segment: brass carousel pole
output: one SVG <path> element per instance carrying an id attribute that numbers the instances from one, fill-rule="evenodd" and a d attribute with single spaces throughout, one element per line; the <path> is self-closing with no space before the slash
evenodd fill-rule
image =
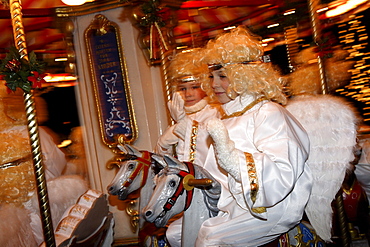
<path id="1" fill-rule="evenodd" d="M 345 213 L 344 209 L 342 193 L 341 194 L 341 190 L 335 198 L 336 210 L 337 208 L 338 221 L 341 235 L 342 245 L 343 247 L 347 247 L 351 246 L 350 236 L 347 223 L 347 219 L 345 217 Z M 317 15 L 317 11 L 319 2 L 319 0 L 308 0 L 309 11 L 313 34 L 314 41 L 317 46 L 322 40 L 322 37 L 319 20 Z M 328 92 L 325 76 L 325 72 L 324 61 L 322 57 L 319 55 L 317 56 L 320 75 L 321 84 L 321 88 L 322 94 L 327 94 Z"/>
<path id="2" fill-rule="evenodd" d="M 162 46 L 160 51 L 161 57 L 161 68 L 164 81 L 165 98 L 167 101 L 171 100 L 170 82 L 168 76 L 168 67 L 171 61 L 170 60 L 170 55 L 174 53 L 173 52 L 172 50 L 165 50 Z M 172 121 L 171 119 L 170 121 Z"/>
<path id="3" fill-rule="evenodd" d="M 317 12 L 318 8 L 319 0 L 308 0 L 308 3 L 310 18 L 312 29 L 314 42 L 317 46 L 319 44 L 322 38 L 320 27 L 319 18 L 318 20 Z M 320 77 L 322 94 L 327 94 L 328 92 L 325 76 L 324 60 L 323 59 L 319 53 L 317 57 L 318 62 Z"/>
<path id="4" fill-rule="evenodd" d="M 45 243 L 47 247 L 52 246 L 56 246 L 55 241 L 52 223 L 49 203 L 44 169 L 42 162 L 42 156 L 37 122 L 36 117 L 35 104 L 33 96 L 31 92 L 24 92 L 24 100 L 27 119 L 27 123 L 31 146 L 36 183 L 36 186 L 38 195 L 41 219 L 42 223 Z M 22 9 L 20 0 L 10 0 L 9 3 L 15 46 L 19 53 L 20 57 L 28 61 L 28 57 L 25 36 L 22 20 Z"/>

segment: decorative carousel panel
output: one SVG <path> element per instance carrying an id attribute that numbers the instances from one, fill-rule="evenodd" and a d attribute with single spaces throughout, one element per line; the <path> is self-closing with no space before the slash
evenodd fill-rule
<path id="1" fill-rule="evenodd" d="M 90 25 L 85 31 L 85 37 L 90 65 L 92 81 L 94 86 L 96 103 L 98 111 L 100 126 L 103 142 L 111 148 L 116 146 L 119 143 L 131 143 L 137 139 L 137 129 L 128 81 L 126 65 L 120 35 L 119 27 L 114 23 L 109 21 L 104 15 L 97 14 Z"/>

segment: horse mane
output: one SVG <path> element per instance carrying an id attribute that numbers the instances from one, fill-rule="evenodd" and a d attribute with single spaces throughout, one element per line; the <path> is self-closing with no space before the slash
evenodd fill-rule
<path id="1" fill-rule="evenodd" d="M 163 169 L 163 168 L 157 160 L 152 157 L 152 155 L 155 153 L 149 152 L 150 153 L 150 157 L 151 167 L 153 170 L 154 174 L 158 174 L 161 169 Z M 120 162 L 124 162 L 130 160 L 137 160 L 139 157 L 137 155 L 133 154 L 121 153 L 117 159 Z M 158 155 L 157 153 L 156 155 Z"/>
<path id="2" fill-rule="evenodd" d="M 214 217 L 218 214 L 219 210 L 217 206 L 218 202 L 221 192 L 221 186 L 219 182 L 205 169 L 204 168 L 194 164 L 195 174 L 195 178 L 208 178 L 212 180 L 213 181 L 211 186 L 203 187 L 205 188 L 201 190 L 204 196 L 204 201 L 206 205 L 209 210 L 209 215 L 210 217 Z"/>
<path id="3" fill-rule="evenodd" d="M 152 155 L 151 158 L 151 167 L 150 167 L 153 172 L 154 176 L 155 175 L 159 174 L 160 171 L 164 169 L 163 168 L 157 160 L 153 159 Z"/>

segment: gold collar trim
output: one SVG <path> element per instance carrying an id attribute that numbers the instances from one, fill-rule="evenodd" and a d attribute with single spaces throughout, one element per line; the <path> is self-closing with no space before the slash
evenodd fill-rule
<path id="1" fill-rule="evenodd" d="M 260 97 L 262 98 L 259 98 L 255 100 L 245 107 L 243 110 L 235 112 L 229 115 L 223 114 L 221 118 L 222 120 L 225 119 L 241 116 L 242 115 L 247 111 L 253 107 L 260 102 L 265 101 L 263 100 L 268 100 L 264 97 Z"/>

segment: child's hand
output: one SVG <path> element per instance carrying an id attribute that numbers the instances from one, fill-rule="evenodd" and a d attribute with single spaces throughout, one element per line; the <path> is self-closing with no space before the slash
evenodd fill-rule
<path id="1" fill-rule="evenodd" d="M 184 118 L 186 114 L 185 111 L 184 106 L 185 102 L 179 92 L 177 92 L 173 94 L 172 100 L 170 100 L 167 104 L 168 108 L 170 112 L 171 117 L 177 122 L 183 118 Z"/>

